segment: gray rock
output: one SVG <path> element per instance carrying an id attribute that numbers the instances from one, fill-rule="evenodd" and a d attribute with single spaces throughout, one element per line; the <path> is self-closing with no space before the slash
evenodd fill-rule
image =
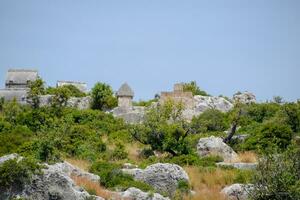
<path id="1" fill-rule="evenodd" d="M 13 188 L 9 194 L 6 192 L 0 192 L 0 200 L 8 200 L 10 196 L 18 197 L 28 199 L 40 200 L 49 199 L 74 200 L 85 200 L 92 197 L 96 200 L 104 200 L 103 198 L 91 195 L 90 195 L 83 189 L 75 185 L 74 181 L 69 177 L 72 175 L 84 177 L 92 181 L 99 181 L 100 177 L 96 175 L 85 172 L 77 168 L 66 162 L 58 163 L 53 165 L 49 165 L 45 164 L 46 168 L 42 169 L 43 173 L 32 177 L 32 181 L 23 188 Z M 11 154 L 1 157 L 0 158 L 0 164 L 1 164 L 8 160 L 17 158 L 22 159 L 23 158 L 15 154 Z"/>
<path id="2" fill-rule="evenodd" d="M 130 189 L 129 187 L 126 191 L 119 193 L 120 196 L 125 199 L 136 200 L 171 200 L 167 197 L 164 197 L 161 195 L 157 193 L 150 193 L 144 192 L 136 188 L 132 187 Z"/>
<path id="3" fill-rule="evenodd" d="M 249 92 L 245 92 L 243 93 L 239 93 L 234 95 L 233 97 L 234 101 L 239 102 L 245 104 L 256 103 L 256 98 L 254 94 Z"/>
<path id="4" fill-rule="evenodd" d="M 45 165 L 49 167 L 48 170 L 55 171 L 66 174 L 67 176 L 71 176 L 73 175 L 78 177 L 82 177 L 87 179 L 93 182 L 98 182 L 100 181 L 100 177 L 97 175 L 90 173 L 84 171 L 76 167 L 65 161 L 61 163 L 57 163 L 53 165 Z"/>
<path id="5" fill-rule="evenodd" d="M 249 194 L 253 189 L 253 185 L 249 184 L 248 185 L 240 184 L 234 184 L 230 186 L 224 188 L 221 192 L 223 194 L 230 200 L 248 200 L 249 196 Z"/>
<path id="6" fill-rule="evenodd" d="M 244 142 L 249 136 L 249 134 L 242 134 L 238 135 L 234 135 L 232 138 L 233 141 L 242 142 Z"/>
<path id="7" fill-rule="evenodd" d="M 92 99 L 90 96 L 85 96 L 87 97 L 72 97 L 68 100 L 67 105 L 67 106 L 76 108 L 81 110 L 85 109 L 89 109 L 91 105 Z"/>
<path id="8" fill-rule="evenodd" d="M 228 161 L 232 161 L 236 159 L 237 159 L 238 156 L 237 155 L 232 148 L 223 142 L 222 138 L 211 136 L 211 137 L 199 139 L 197 146 L 197 152 L 199 156 L 217 155 L 221 156 L 224 160 Z"/>
<path id="9" fill-rule="evenodd" d="M 238 169 L 247 170 L 253 170 L 257 168 L 258 163 L 232 163 L 220 162 L 215 164 L 220 167 L 230 167 Z"/>
<path id="10" fill-rule="evenodd" d="M 178 181 L 183 180 L 188 182 L 189 178 L 186 172 L 179 166 L 174 164 L 162 163 L 158 163 L 149 166 L 145 169 L 144 170 L 136 168 L 137 169 L 123 169 L 123 172 L 129 174 L 133 175 L 136 180 L 142 181 L 154 187 L 155 189 L 161 193 L 167 193 L 171 196 L 173 195 L 176 190 L 178 185 Z"/>
<path id="11" fill-rule="evenodd" d="M 26 186 L 22 194 L 24 198 L 40 200 L 49 199 L 77 200 L 84 200 L 92 196 L 87 193 L 86 191 L 79 187 L 75 185 L 72 179 L 68 176 L 68 172 L 64 172 L 65 169 L 63 169 L 57 165 L 49 165 L 48 168 L 43 170 L 43 174 L 41 175 L 34 176 L 32 183 Z M 102 198 L 93 196 L 98 200 L 105 200 Z"/>
<path id="12" fill-rule="evenodd" d="M 139 106 L 134 106 L 130 109 L 125 109 L 121 107 L 117 107 L 110 111 L 114 116 L 120 118 L 124 119 L 125 122 L 133 124 L 140 123 L 144 120 L 145 111 L 145 107 Z"/>
<path id="13" fill-rule="evenodd" d="M 17 159 L 21 159 L 23 158 L 18 155 L 19 154 L 14 153 L 12 154 L 11 154 L 0 157 L 0 165 L 9 160 L 19 158 Z"/>
<path id="14" fill-rule="evenodd" d="M 124 168 L 122 169 L 131 169 L 138 168 L 138 166 L 130 163 L 124 163 L 122 167 Z"/>
<path id="15" fill-rule="evenodd" d="M 216 109 L 222 112 L 227 112 L 233 108 L 233 104 L 229 101 L 223 97 L 219 97 L 203 96 L 197 95 L 195 96 L 194 97 L 194 105 L 192 106 L 188 106 L 188 108 L 183 111 L 183 118 L 189 121 L 195 116 L 197 116 L 201 114 L 205 111 L 209 109 Z"/>

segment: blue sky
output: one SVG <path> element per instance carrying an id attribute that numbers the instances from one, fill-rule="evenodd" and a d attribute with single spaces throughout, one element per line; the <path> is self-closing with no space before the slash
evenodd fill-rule
<path id="1" fill-rule="evenodd" d="M 295 100 L 300 98 L 300 0 L 191 0 L 84 0 L 0 0 L 0 84 L 4 86 L 5 74 L 8 68 L 31 68 L 38 69 L 41 76 L 49 85 L 55 85 L 56 80 L 75 80 L 87 82 L 90 88 L 97 81 L 109 83 L 115 91 L 124 82 L 128 82 L 134 90 L 136 95 L 135 99 L 148 99 L 153 97 L 155 93 L 165 90 L 172 90 L 173 83 L 194 80 L 204 89 L 213 95 L 221 94 L 230 96 L 237 91 L 247 90 L 255 93 L 259 100 L 271 99 L 275 95 L 283 96 L 287 100 Z"/>

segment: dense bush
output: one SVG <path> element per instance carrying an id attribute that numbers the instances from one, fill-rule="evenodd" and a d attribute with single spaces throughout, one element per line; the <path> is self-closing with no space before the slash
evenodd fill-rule
<path id="1" fill-rule="evenodd" d="M 92 165 L 91 170 L 91 172 L 97 174 L 101 177 L 100 181 L 101 185 L 102 185 L 108 188 L 118 188 L 124 190 L 125 190 L 130 187 L 135 187 L 140 189 L 144 191 L 148 191 L 153 190 L 153 188 L 145 183 L 139 181 L 135 181 L 132 176 L 125 174 L 122 173 L 120 169 L 121 169 L 121 165 L 113 163 L 107 162 L 96 162 Z"/>
<path id="2" fill-rule="evenodd" d="M 183 107 L 181 103 L 177 104 L 171 101 L 168 101 L 163 104 L 149 110 L 145 117 L 145 121 L 141 124 L 134 125 L 131 129 L 131 134 L 135 139 L 143 144 L 151 146 L 152 150 L 155 150 L 167 152 L 174 156 L 183 154 L 187 154 L 192 151 L 187 139 L 186 139 L 190 132 L 189 128 L 185 122 L 182 118 L 182 113 Z"/>
<path id="3" fill-rule="evenodd" d="M 245 145 L 244 143 L 244 148 L 249 149 L 259 149 L 262 153 L 270 151 L 270 149 L 275 148 L 277 148 L 283 151 L 284 150 L 291 144 L 292 136 L 292 131 L 288 125 L 274 122 L 266 122 L 261 125 L 257 127 L 254 133 L 247 139 Z"/>
<path id="4" fill-rule="evenodd" d="M 33 160 L 25 158 L 23 158 L 23 159 L 19 161 L 16 159 L 9 160 L 0 165 L 0 193 L 9 192 L 9 196 L 10 195 L 14 194 L 12 192 L 18 191 L 22 191 L 22 190 L 26 183 L 30 182 L 32 175 L 36 174 L 41 173 L 41 167 Z"/>
<path id="5" fill-rule="evenodd" d="M 283 200 L 291 200 L 300 199 L 300 164 L 299 160 L 300 156 L 300 149 L 290 149 L 289 151 L 283 154 L 270 154 L 264 157 L 260 160 L 257 172 L 254 177 L 254 191 L 251 192 L 250 195 L 253 200 L 266 200 L 270 199 Z"/>
<path id="6" fill-rule="evenodd" d="M 223 131 L 227 129 L 228 128 L 228 124 L 226 122 L 226 115 L 220 111 L 215 109 L 209 109 L 205 111 L 200 115 L 192 119 L 191 128 L 197 133 L 211 132 L 216 131 Z"/>
<path id="7" fill-rule="evenodd" d="M 203 90 L 202 91 L 198 85 L 197 85 L 196 81 L 192 81 L 188 83 L 184 83 L 183 88 L 184 91 L 189 91 L 193 93 L 193 95 L 209 96 L 211 96 Z"/>
<path id="8" fill-rule="evenodd" d="M 105 110 L 110 109 L 116 106 L 117 105 L 117 101 L 116 97 L 113 96 L 113 92 L 111 87 L 108 85 L 104 83 L 98 83 L 100 82 L 96 83 L 92 89 L 91 93 L 92 99 L 92 108 L 94 109 Z"/>

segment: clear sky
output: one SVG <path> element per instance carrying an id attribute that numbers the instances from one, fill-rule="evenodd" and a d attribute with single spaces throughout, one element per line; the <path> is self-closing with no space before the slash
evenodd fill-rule
<path id="1" fill-rule="evenodd" d="M 300 0 L 294 0 L 117 0 L 0 0 L 0 86 L 4 87 L 5 74 L 8 68 L 31 68 L 38 69 L 41 76 L 49 85 L 55 85 L 56 80 L 74 80 L 87 82 L 90 88 L 97 81 L 109 83 L 115 91 L 123 82 L 127 82 L 134 90 L 136 95 L 135 99 L 149 99 L 162 90 L 171 90 L 173 83 L 194 80 L 205 90 L 214 95 L 222 94 L 230 96 L 237 91 L 250 91 L 256 94 L 259 100 L 271 99 L 275 95 L 283 96 L 287 100 L 297 100 L 300 96 Z"/>

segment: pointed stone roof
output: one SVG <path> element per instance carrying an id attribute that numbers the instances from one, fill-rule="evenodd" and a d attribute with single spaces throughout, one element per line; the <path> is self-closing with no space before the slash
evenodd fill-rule
<path id="1" fill-rule="evenodd" d="M 132 97 L 134 96 L 134 92 L 133 91 L 127 83 L 126 83 L 122 84 L 122 85 L 117 92 L 117 96 L 120 97 L 124 96 L 127 97 Z"/>

